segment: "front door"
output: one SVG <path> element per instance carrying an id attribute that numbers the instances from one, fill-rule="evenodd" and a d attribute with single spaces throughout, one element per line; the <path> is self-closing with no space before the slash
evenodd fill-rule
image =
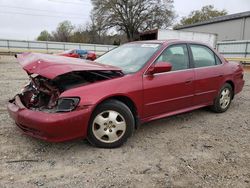
<path id="1" fill-rule="evenodd" d="M 190 68 L 189 60 L 189 56 L 186 44 L 175 44 L 177 45 L 172 45 L 167 48 L 163 52 L 154 63 L 161 62 L 167 62 L 172 64 L 172 69 L 170 72 L 160 73 L 152 75 L 144 75 L 143 79 L 144 95 L 144 116 L 145 118 L 157 115 L 168 113 L 187 108 L 193 105 L 194 87 L 193 83 L 194 79 L 194 70 Z"/>

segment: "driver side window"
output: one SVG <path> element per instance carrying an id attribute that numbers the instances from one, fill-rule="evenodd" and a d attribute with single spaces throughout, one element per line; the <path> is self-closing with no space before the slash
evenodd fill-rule
<path id="1" fill-rule="evenodd" d="M 172 71 L 188 69 L 189 67 L 189 59 L 187 46 L 184 44 L 180 44 L 176 45 L 173 45 L 164 50 L 161 55 L 160 55 L 156 61 L 156 63 L 159 62 L 168 62 L 172 64 Z"/>

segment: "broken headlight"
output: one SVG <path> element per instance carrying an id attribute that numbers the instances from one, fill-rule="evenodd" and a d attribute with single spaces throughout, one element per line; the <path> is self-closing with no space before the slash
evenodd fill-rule
<path id="1" fill-rule="evenodd" d="M 68 98 L 59 98 L 57 102 L 57 107 L 56 111 L 59 112 L 68 112 L 72 111 L 76 108 L 80 101 L 80 98 L 76 97 L 72 97 Z"/>

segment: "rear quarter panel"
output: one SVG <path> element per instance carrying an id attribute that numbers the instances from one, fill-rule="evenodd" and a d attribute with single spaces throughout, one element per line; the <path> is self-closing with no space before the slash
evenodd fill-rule
<path id="1" fill-rule="evenodd" d="M 238 92 L 242 91 L 245 81 L 244 80 L 244 72 L 243 68 L 241 64 L 236 62 L 229 62 L 228 65 L 229 63 L 233 72 L 233 81 L 235 85 L 235 94 L 240 93 Z"/>
<path id="2" fill-rule="evenodd" d="M 224 76 L 224 80 L 223 85 L 225 82 L 232 81 L 234 85 L 234 93 L 236 94 L 240 92 L 243 88 L 244 84 L 245 80 L 244 82 L 243 76 L 244 72 L 241 64 L 236 62 L 225 62 L 223 68 Z"/>

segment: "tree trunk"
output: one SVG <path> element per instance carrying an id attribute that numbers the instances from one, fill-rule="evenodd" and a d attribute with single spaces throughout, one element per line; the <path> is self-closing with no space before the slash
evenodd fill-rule
<path id="1" fill-rule="evenodd" d="M 132 41 L 132 37 L 130 32 L 128 28 L 127 29 L 126 27 L 125 32 L 127 36 L 127 39 L 130 43 Z"/>

